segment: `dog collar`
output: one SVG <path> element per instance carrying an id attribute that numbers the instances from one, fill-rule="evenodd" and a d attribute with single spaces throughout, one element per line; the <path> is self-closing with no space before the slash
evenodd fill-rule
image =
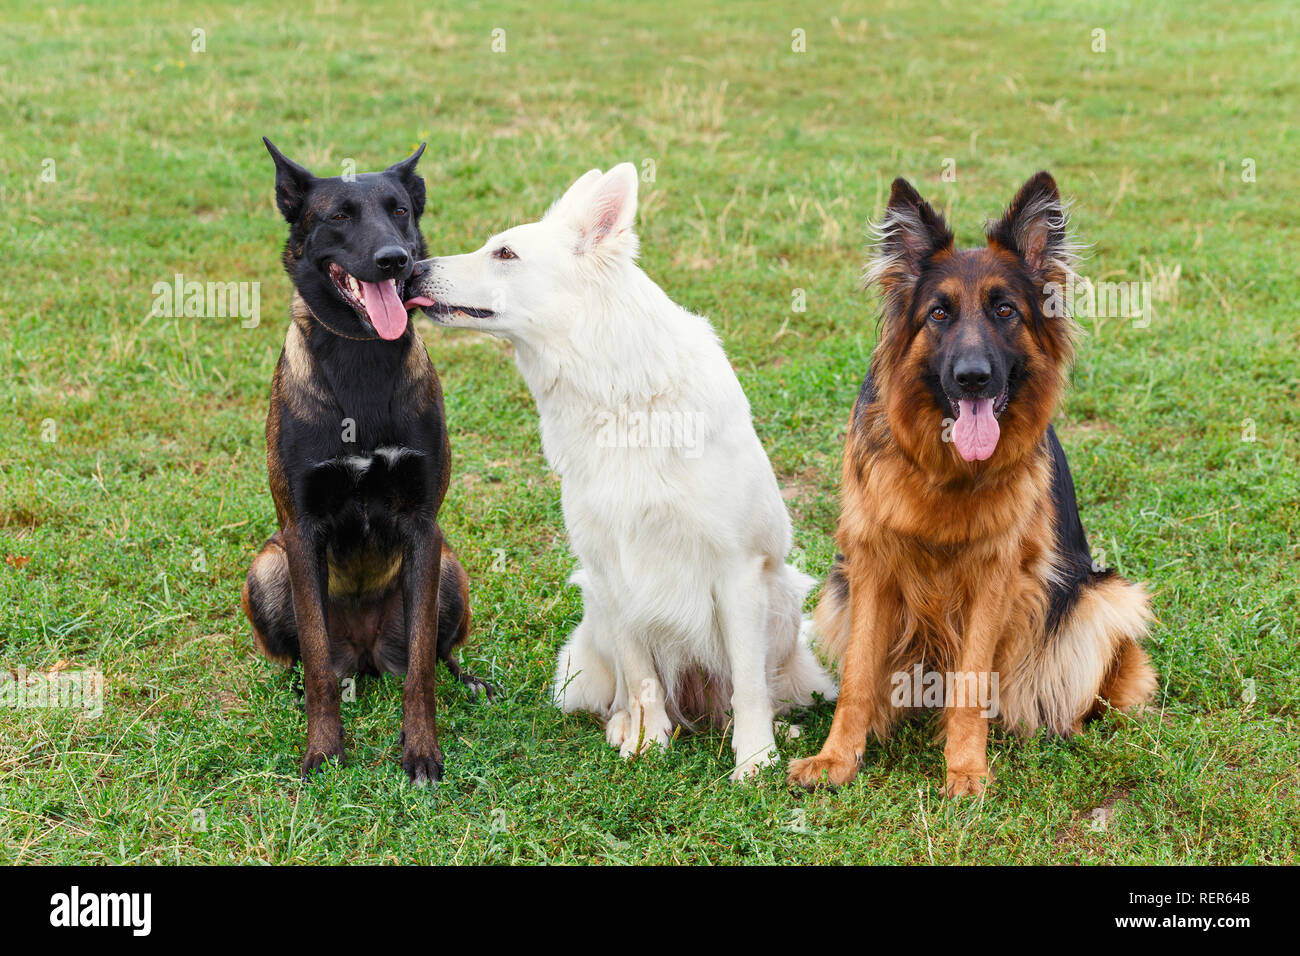
<path id="1" fill-rule="evenodd" d="M 317 315 L 304 298 L 301 297 L 304 306 L 315 321 L 334 335 L 353 341 L 374 341 L 382 339 L 377 335 L 365 337 L 359 337 L 348 335 L 339 331 L 328 324 Z"/>

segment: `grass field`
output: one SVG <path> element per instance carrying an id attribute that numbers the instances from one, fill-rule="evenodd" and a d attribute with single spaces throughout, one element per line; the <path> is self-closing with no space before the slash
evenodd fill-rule
<path id="1" fill-rule="evenodd" d="M 0 469 L 0 665 L 12 672 L 104 672 L 103 712 L 0 707 L 0 863 L 652 862 L 657 863 L 1296 863 L 1300 857 L 1300 656 L 1296 647 L 1300 506 L 1300 283 L 1296 278 L 1300 8 L 1286 1 L 1041 4 L 831 4 L 787 13 L 770 3 L 550 4 L 158 4 L 146 16 L 132 3 L 22 5 L 6 0 L 0 50 L 0 250 L 11 272 L 0 302 L 0 401 L 6 421 Z M 1091 318 L 1059 424 L 1092 543 L 1124 574 L 1149 582 L 1158 619 L 1149 649 L 1162 677 L 1158 714 L 1096 724 L 1075 740 L 993 741 L 994 786 L 982 801 L 942 801 L 943 755 L 920 726 L 867 750 L 864 773 L 839 794 L 791 795 L 774 768 L 752 787 L 729 784 L 730 748 L 719 733 L 679 740 L 670 752 L 622 763 L 593 719 L 562 716 L 546 703 L 554 652 L 581 615 L 554 477 L 541 456 L 535 409 L 505 343 L 419 326 L 444 383 L 454 462 L 441 524 L 470 572 L 477 633 L 464 659 L 507 690 L 492 707 L 442 680 L 439 718 L 448 776 L 436 790 L 411 789 L 398 768 L 399 683 L 370 680 L 344 708 L 350 764 L 306 786 L 297 779 L 306 724 L 287 675 L 255 655 L 237 597 L 249 560 L 276 523 L 266 482 L 263 427 L 270 377 L 284 334 L 289 296 L 263 134 L 322 175 L 387 166 L 427 138 L 425 232 L 434 253 L 469 251 L 496 229 L 533 218 L 584 169 L 630 160 L 654 175 L 641 185 L 642 265 L 676 299 L 715 323 L 746 391 L 795 520 L 798 560 L 818 577 L 830 566 L 843 427 L 874 342 L 875 299 L 860 292 L 866 219 L 880 212 L 892 177 L 905 174 L 948 212 L 967 243 L 1034 170 L 1048 167 L 1073 199 L 1092 279 L 1153 282 L 1159 293 L 1151 323 Z M 261 283 L 261 320 L 151 317 L 153 285 L 186 280 Z M 809 712 L 786 755 L 814 754 L 831 723 L 829 706 Z"/>

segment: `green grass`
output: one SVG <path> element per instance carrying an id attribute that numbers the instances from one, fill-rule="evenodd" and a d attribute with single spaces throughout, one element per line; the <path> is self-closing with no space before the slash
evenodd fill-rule
<path id="1" fill-rule="evenodd" d="M 8 0 L 0 45 L 0 251 L 9 273 L 1 300 L 0 663 L 11 669 L 101 668 L 107 684 L 102 717 L 62 710 L 0 709 L 0 862 L 994 862 L 1297 862 L 1300 669 L 1295 642 L 1300 484 L 1300 295 L 1295 271 L 1300 10 L 1287 1 L 1141 3 L 876 5 L 863 20 L 844 3 L 793 14 L 767 3 L 539 5 L 318 4 L 158 5 L 142 20 L 137 4 L 24 5 Z M 1071 742 L 994 740 L 995 785 L 982 801 L 941 801 L 942 755 L 921 726 L 867 751 L 864 773 L 840 794 L 791 795 L 774 769 L 752 787 L 731 786 L 726 740 L 709 733 L 632 764 L 618 760 L 594 719 L 560 716 L 545 700 L 554 652 L 581 614 L 554 478 L 541 457 L 534 406 L 503 343 L 421 328 L 443 382 L 455 461 L 441 523 L 470 572 L 477 631 L 465 660 L 507 689 L 502 702 L 486 707 L 443 679 L 439 714 L 448 775 L 434 791 L 407 787 L 398 766 L 399 683 L 372 680 L 345 707 L 350 765 L 304 787 L 297 775 L 305 727 L 287 676 L 255 655 L 237 597 L 245 568 L 276 522 L 266 484 L 262 432 L 269 381 L 286 325 L 289 286 L 277 263 L 283 238 L 261 134 L 321 173 L 386 166 L 428 138 L 426 235 L 435 252 L 468 251 L 494 230 L 536 217 L 570 180 L 593 165 L 654 161 L 655 182 L 642 185 L 642 265 L 677 301 L 712 318 L 734 362 L 795 518 L 798 557 L 818 576 L 830 565 L 843 427 L 873 344 L 876 301 L 860 292 L 865 219 L 879 213 L 891 178 L 906 174 L 949 212 L 966 242 L 1036 168 L 1048 167 L 1076 202 L 1075 226 L 1092 245 L 1089 276 L 1131 281 L 1177 270 L 1178 284 L 1146 330 L 1120 319 L 1091 320 L 1059 424 L 1091 539 L 1123 573 L 1150 583 L 1159 620 L 1149 646 L 1162 678 L 1158 715 L 1099 723 Z M 262 320 L 149 318 L 154 282 L 187 279 L 262 282 Z M 817 709 L 786 753 L 813 754 L 829 729 L 830 708 Z M 790 52 L 793 29 L 807 31 L 807 53 Z M 206 29 L 206 53 L 191 53 L 192 29 Z M 506 53 L 490 52 L 492 29 L 506 30 Z M 1095 28 L 1107 30 L 1107 53 L 1090 49 Z M 793 289 L 806 290 L 807 311 L 791 311 Z M 55 160 L 56 182 L 41 181 L 43 159 Z"/>

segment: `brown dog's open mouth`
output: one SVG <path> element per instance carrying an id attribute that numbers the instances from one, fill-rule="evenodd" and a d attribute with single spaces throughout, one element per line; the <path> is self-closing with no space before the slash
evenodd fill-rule
<path id="1" fill-rule="evenodd" d="M 380 337 L 389 340 L 397 339 L 404 333 L 407 323 L 407 311 L 401 300 L 398 280 L 389 279 L 375 284 L 357 279 L 336 263 L 330 262 L 329 269 L 331 279 L 340 296 L 361 316 L 368 320 Z"/>
<path id="2" fill-rule="evenodd" d="M 1001 393 L 993 398 L 962 398 L 955 400 L 948 398 L 956 419 L 951 432 L 951 438 L 960 456 L 967 462 L 987 460 L 993 454 L 1000 436 L 999 417 L 1006 409 L 1009 398 L 1008 389 L 1004 388 Z"/>
<path id="3" fill-rule="evenodd" d="M 999 418 L 1006 408 L 1009 400 L 1009 391 L 1005 386 L 1001 393 L 991 400 L 966 400 L 970 401 L 991 401 L 991 412 L 995 418 Z M 955 417 L 960 417 L 962 411 L 961 400 L 947 397 Z"/>

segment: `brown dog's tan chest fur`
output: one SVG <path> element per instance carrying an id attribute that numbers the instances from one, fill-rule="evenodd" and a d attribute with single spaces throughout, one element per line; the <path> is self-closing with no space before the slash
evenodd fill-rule
<path id="1" fill-rule="evenodd" d="M 1026 468 L 1005 475 L 936 486 L 891 443 L 874 452 L 864 448 L 862 428 L 852 428 L 847 442 L 842 477 L 843 503 L 836 539 L 849 582 L 876 589 L 882 620 L 889 635 L 888 666 L 892 672 L 908 671 L 919 662 L 926 670 L 951 671 L 956 667 L 971 608 L 998 581 L 1004 614 L 998 646 L 1004 666 L 1028 651 L 1022 636 L 1041 633 L 1046 612 L 1046 584 L 1054 569 L 1050 515 L 1050 463 L 1041 455 Z M 838 661 L 851 631 L 847 627 L 822 628 L 824 649 Z M 898 714 L 882 706 L 872 721 L 872 731 L 883 735 Z"/>

